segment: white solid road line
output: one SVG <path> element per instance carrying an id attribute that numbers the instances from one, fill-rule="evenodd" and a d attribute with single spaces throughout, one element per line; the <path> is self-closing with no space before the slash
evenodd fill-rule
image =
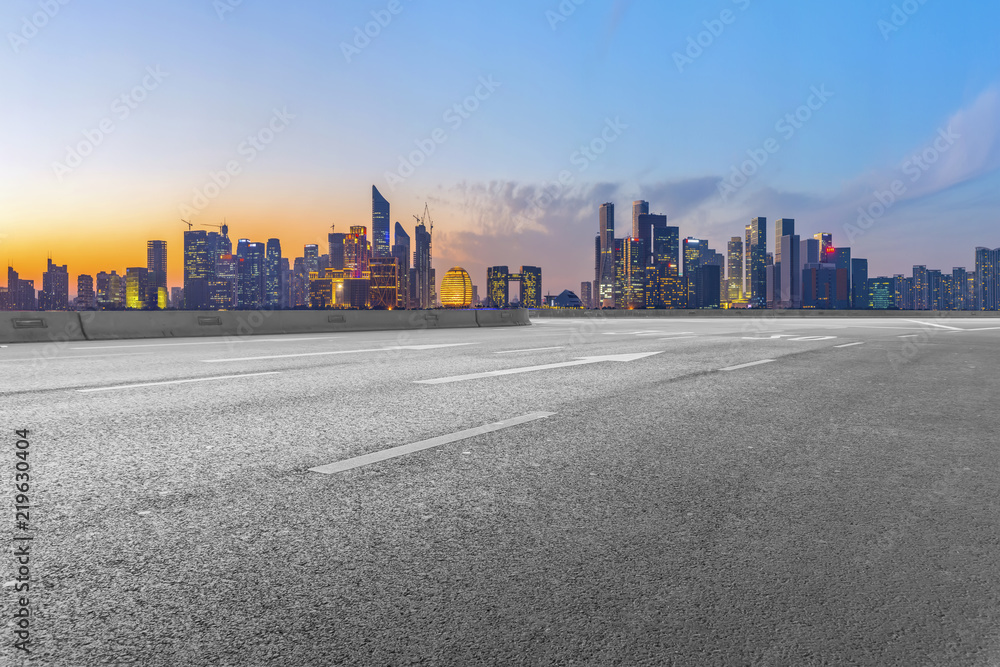
<path id="1" fill-rule="evenodd" d="M 963 329 L 956 327 L 928 322 L 913 320 L 906 320 L 906 321 L 915 323 L 927 326 L 939 327 L 939 328 L 958 331 L 962 331 Z"/>
<path id="2" fill-rule="evenodd" d="M 240 362 L 279 359 L 322 356 L 363 353 L 395 351 L 400 350 L 424 350 L 472 345 L 476 343 L 456 343 L 452 344 L 422 345 L 398 346 L 350 350 L 342 350 L 308 353 L 304 353 L 236 358 L 201 360 L 205 363 L 215 363 Z"/>
<path id="3" fill-rule="evenodd" d="M 677 336 L 660 338 L 657 340 L 681 340 L 695 338 L 698 336 Z"/>
<path id="4" fill-rule="evenodd" d="M 434 379 L 415 381 L 420 384 L 443 384 L 483 378 L 524 373 L 583 365 L 598 363 L 607 361 L 628 362 L 662 353 L 662 351 L 656 352 L 586 357 L 571 361 L 534 366 L 492 371 Z"/>
<path id="5" fill-rule="evenodd" d="M 554 347 L 533 348 L 525 349 L 520 349 L 501 351 L 496 352 L 493 354 L 509 354 L 521 352 L 531 352 L 538 351 L 553 350 L 564 349 L 564 346 L 558 346 Z"/>
<path id="6" fill-rule="evenodd" d="M 733 371 L 746 368 L 773 362 L 777 360 L 771 359 L 767 359 L 725 368 L 718 369 L 721 371 Z"/>
<path id="7" fill-rule="evenodd" d="M 898 337 L 902 338 L 915 337 L 919 336 L 919 334 L 907 334 L 905 335 L 899 335 Z"/>
<path id="8" fill-rule="evenodd" d="M 280 374 L 277 372 L 262 372 L 257 373 L 189 379 L 146 383 L 126 385 L 120 385 L 107 387 L 76 390 L 81 393 L 89 393 L 157 386 L 222 380 L 229 379 L 235 379 L 267 375 Z"/>
<path id="9" fill-rule="evenodd" d="M 330 464 L 309 469 L 310 471 L 325 474 L 332 474 L 372 464 L 423 450 L 448 444 L 487 433 L 515 426 L 532 421 L 549 417 L 555 414 L 550 412 L 534 412 L 517 417 L 474 428 L 468 429 L 447 435 L 440 436 L 426 440 L 340 461 Z"/>
<path id="10" fill-rule="evenodd" d="M 860 345 L 864 344 L 864 342 L 853 342 L 851 343 L 834 346 L 836 348 L 843 348 Z"/>

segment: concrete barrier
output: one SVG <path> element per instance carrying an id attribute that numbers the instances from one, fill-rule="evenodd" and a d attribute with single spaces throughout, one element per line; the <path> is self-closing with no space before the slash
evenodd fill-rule
<path id="1" fill-rule="evenodd" d="M 537 309 L 530 312 L 530 318 L 680 318 L 703 317 L 738 318 L 771 318 L 776 317 L 799 318 L 856 318 L 889 318 L 894 317 L 914 319 L 967 318 L 1000 318 L 1000 311 L 909 311 L 887 310 L 810 310 L 746 309 L 712 309 L 700 310 L 664 309 L 616 310 L 612 309 L 596 310 L 550 309 Z"/>
<path id="2" fill-rule="evenodd" d="M 0 343 L 53 342 L 82 341 L 86 340 L 80 321 L 80 315 L 75 312 L 43 312 L 9 311 L 0 313 Z"/>
<path id="3" fill-rule="evenodd" d="M 294 310 L 290 311 L 112 311 L 72 313 L 37 312 L 0 313 L 0 343 L 66 341 L 191 337 L 270 335 L 364 331 L 459 328 L 523 325 L 530 324 L 526 310 L 490 311 L 456 310 L 411 311 Z"/>
<path id="4" fill-rule="evenodd" d="M 529 309 L 514 309 L 512 310 L 479 310 L 475 311 L 478 325 L 482 327 L 513 326 L 521 326 L 530 325 Z"/>

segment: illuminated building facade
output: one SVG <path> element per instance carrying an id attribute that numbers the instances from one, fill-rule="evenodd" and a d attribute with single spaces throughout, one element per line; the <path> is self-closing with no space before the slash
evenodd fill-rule
<path id="1" fill-rule="evenodd" d="M 767 249 L 766 238 L 767 234 L 765 217 L 757 217 L 752 219 L 750 226 L 750 242 L 747 256 L 749 267 L 749 303 L 752 308 L 765 308 L 767 304 Z"/>
<path id="2" fill-rule="evenodd" d="M 510 274 L 507 266 L 495 266 L 487 268 L 487 308 L 505 308 L 509 306 L 509 290 Z"/>
<path id="3" fill-rule="evenodd" d="M 160 240 L 151 240 L 147 242 L 147 268 L 148 272 L 149 288 L 157 294 L 160 288 L 166 289 L 167 285 L 167 242 Z"/>
<path id="4" fill-rule="evenodd" d="M 743 239 L 738 236 L 730 238 L 727 249 L 728 258 L 727 259 L 728 278 L 727 285 L 727 297 L 730 302 L 735 302 L 740 301 L 743 297 L 743 278 L 744 274 L 743 267 L 744 262 L 743 251 Z"/>
<path id="5" fill-rule="evenodd" d="M 434 284 L 432 276 L 431 255 L 431 235 L 424 224 L 416 225 L 413 241 L 413 270 L 411 274 L 411 289 L 414 298 L 411 307 L 419 309 L 426 309 L 434 307 Z"/>
<path id="6" fill-rule="evenodd" d="M 93 276 L 85 274 L 78 275 L 77 286 L 77 296 L 75 300 L 75 306 L 77 310 L 95 310 L 97 306 L 94 282 Z"/>
<path id="7" fill-rule="evenodd" d="M 867 301 L 864 307 L 868 309 L 879 310 L 885 310 L 896 309 L 896 302 L 895 293 L 896 287 L 894 278 L 880 277 L 867 280 Z"/>
<path id="8" fill-rule="evenodd" d="M 47 270 L 43 273 L 42 284 L 42 290 L 38 295 L 38 309 L 45 311 L 64 311 L 69 310 L 69 299 L 68 295 L 69 275 L 67 265 L 55 265 L 50 258 L 47 262 Z"/>
<path id="9" fill-rule="evenodd" d="M 270 310 L 283 308 L 282 295 L 282 254 L 280 240 L 275 237 L 267 240 L 265 251 L 264 284 L 264 292 L 263 307 Z"/>
<path id="10" fill-rule="evenodd" d="M 600 256 L 595 278 L 598 287 L 596 296 L 600 308 L 609 308 L 614 307 L 615 299 L 615 239 L 614 204 L 609 202 L 601 205 L 599 209 L 599 228 Z"/>
<path id="11" fill-rule="evenodd" d="M 126 269 L 125 282 L 125 308 L 131 310 L 141 310 L 147 307 L 146 299 L 149 292 L 148 271 L 147 267 L 132 267 Z"/>
<path id="12" fill-rule="evenodd" d="M 976 264 L 975 289 L 976 293 L 976 310 L 987 311 L 995 311 L 1000 309 L 1000 248 L 994 249 L 983 247 L 977 247 L 975 252 Z"/>
<path id="13" fill-rule="evenodd" d="M 472 306 L 473 300 L 473 288 L 471 278 L 468 272 L 463 267 L 452 267 L 445 275 L 442 280 L 440 292 L 441 305 L 445 308 L 468 308 Z"/>
<path id="14" fill-rule="evenodd" d="M 264 302 L 264 281 L 266 249 L 264 244 L 248 242 L 239 246 L 236 260 L 237 266 L 237 308 L 243 310 L 253 310 L 262 309 Z"/>

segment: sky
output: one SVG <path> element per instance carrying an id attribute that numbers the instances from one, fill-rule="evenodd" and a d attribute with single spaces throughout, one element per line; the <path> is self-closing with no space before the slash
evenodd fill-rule
<path id="1" fill-rule="evenodd" d="M 835 3 L 747 0 L 489 0 L 482 2 L 399 0 L 318 1 L 214 0 L 6 0 L 0 8 L 0 255 L 39 287 L 47 256 L 69 267 L 73 294 L 76 276 L 145 265 L 146 240 L 168 241 L 170 286 L 182 285 L 183 218 L 198 226 L 228 224 L 231 238 L 280 239 L 285 256 L 298 257 L 307 242 L 325 245 L 327 232 L 370 223 L 372 184 L 391 202 L 391 217 L 411 231 L 427 203 L 434 223 L 433 255 L 439 278 L 452 266 L 464 266 L 483 293 L 487 266 L 542 266 L 544 292 L 558 293 L 592 279 L 599 204 L 616 203 L 616 236 L 631 234 L 631 201 L 644 198 L 686 237 L 706 238 L 719 251 L 755 217 L 794 218 L 801 237 L 824 231 L 868 261 L 870 276 L 909 273 L 915 263 L 943 269 L 974 265 L 975 246 L 1000 247 L 1000 2 L 946 3 L 941 0 L 845 0 Z"/>

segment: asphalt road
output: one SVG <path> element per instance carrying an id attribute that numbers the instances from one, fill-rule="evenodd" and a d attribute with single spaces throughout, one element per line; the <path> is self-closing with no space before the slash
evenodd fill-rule
<path id="1" fill-rule="evenodd" d="M 30 430 L 32 569 L 31 660 L 13 650 L 13 625 L 4 627 L 0 664 L 85 665 L 961 665 L 991 667 L 1000 664 L 1000 469 L 999 462 L 1000 320 L 796 319 L 766 317 L 756 320 L 539 320 L 531 327 L 270 337 L 12 345 L 0 350 L 0 398 L 4 416 L 0 452 L 6 472 L 15 465 L 15 428 Z M 416 451 L 329 475 L 327 465 L 416 443 Z M 14 613 L 13 560 L 9 547 L 0 562 L 5 620 Z M 3 473 L 4 514 L 13 518 L 12 472 Z"/>

